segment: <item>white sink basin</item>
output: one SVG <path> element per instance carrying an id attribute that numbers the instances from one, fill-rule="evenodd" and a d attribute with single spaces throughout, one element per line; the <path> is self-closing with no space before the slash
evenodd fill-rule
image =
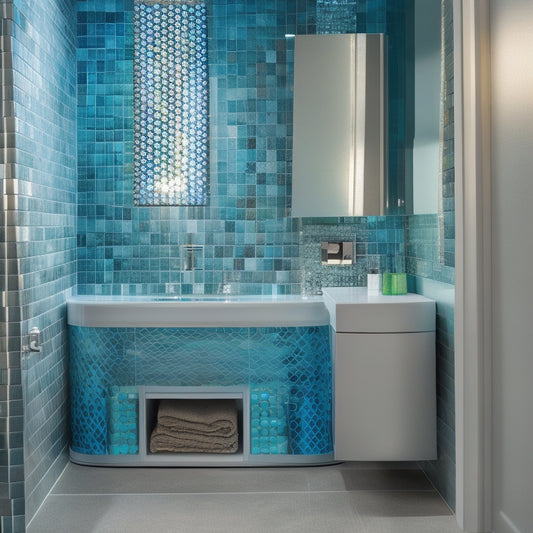
<path id="1" fill-rule="evenodd" d="M 187 297 L 128 297 L 106 296 L 77 296 L 69 299 L 67 303 L 69 325 L 88 327 L 289 327 L 329 325 L 329 316 L 321 297 L 280 296 Z"/>

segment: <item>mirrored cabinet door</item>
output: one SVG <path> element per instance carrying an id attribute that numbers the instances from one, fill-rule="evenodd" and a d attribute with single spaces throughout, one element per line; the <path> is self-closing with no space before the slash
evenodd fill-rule
<path id="1" fill-rule="evenodd" d="M 317 35 L 295 36 L 295 51 L 292 215 L 296 217 L 326 217 L 379 215 L 384 213 L 384 192 L 386 176 L 386 89 L 384 36 L 380 34 L 346 34 L 342 35 Z"/>

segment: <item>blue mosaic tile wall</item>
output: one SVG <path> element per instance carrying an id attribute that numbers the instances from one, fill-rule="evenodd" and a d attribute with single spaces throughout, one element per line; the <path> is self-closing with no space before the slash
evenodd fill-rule
<path id="1" fill-rule="evenodd" d="M 250 417 L 250 440 L 252 455 L 271 454 L 318 455 L 332 453 L 332 379 L 329 326 L 260 328 L 97 328 L 70 326 L 72 354 L 70 370 L 72 446 L 73 451 L 89 455 L 116 454 L 115 444 L 111 439 L 113 397 L 120 390 L 134 392 L 138 386 L 225 386 L 250 385 L 250 412 L 243 415 Z M 124 453 L 137 454 L 138 450 L 134 443 L 124 448 Z M 283 419 L 280 436 L 277 424 Z M 131 427 L 134 436 L 139 428 Z M 269 430 L 264 434 L 266 422 Z"/>
<path id="2" fill-rule="evenodd" d="M 390 257 L 403 257 L 405 253 L 404 216 L 392 216 L 372 217 L 351 217 L 335 219 L 318 219 L 308 218 L 302 219 L 300 230 L 299 239 L 301 265 L 301 293 L 310 295 L 320 293 L 321 287 L 336 286 L 366 286 L 366 275 L 369 269 L 378 267 L 381 273 L 386 270 L 387 262 Z M 320 242 L 325 241 L 353 241 L 355 235 L 355 261 L 353 265 L 334 266 L 330 265 L 322 265 L 320 258 Z"/>
<path id="3" fill-rule="evenodd" d="M 133 24 L 133 4 L 132 0 L 77 1 L 78 40 L 78 149 L 79 153 L 78 286 L 79 294 L 210 294 L 231 290 L 249 294 L 300 293 L 307 272 L 312 271 L 320 253 L 312 246 L 301 256 L 300 231 L 310 235 L 305 222 L 289 218 L 291 201 L 292 96 L 293 40 L 284 35 L 324 32 L 337 24 L 350 31 L 389 31 L 388 18 L 396 13 L 384 0 L 357 3 L 354 17 L 354 2 L 253 0 L 229 3 L 215 0 L 208 5 L 208 58 L 210 101 L 210 194 L 208 207 L 136 207 L 133 203 Z M 313 223 L 313 235 L 327 234 L 334 239 L 346 235 L 360 223 L 351 220 L 346 227 L 336 219 L 337 234 L 329 223 L 321 230 Z M 327 283 L 364 283 L 361 262 L 358 276 L 342 271 L 328 277 Z M 374 242 L 384 245 L 399 242 L 381 231 Z M 398 23 L 390 40 L 391 53 L 395 54 L 400 36 Z M 356 236 L 362 251 L 365 243 L 365 232 Z"/>
<path id="4" fill-rule="evenodd" d="M 17 290 L 18 286 L 18 272 L 13 241 L 17 238 L 13 224 L 15 199 L 14 198 L 15 186 L 9 161 L 14 161 L 15 136 L 14 97 L 14 87 L 11 69 L 13 50 L 12 36 L 14 23 L 14 10 L 12 1 L 0 1 L 1 16 L 0 35 L 2 42 L 2 52 L 0 56 L 0 65 L 2 69 L 0 106 L 1 111 L 0 134 L 3 148 L 0 152 L 0 183 L 7 206 L 4 203 L 0 228 L 0 289 L 2 294 L 7 296 L 7 300 L 0 309 L 0 531 L 24 531 L 24 479 L 22 383 L 20 357 L 21 344 L 20 310 Z"/>
<path id="5" fill-rule="evenodd" d="M 433 262 L 432 252 L 412 250 L 420 244 L 420 229 L 434 222 L 407 218 L 405 231 L 399 217 L 326 220 L 290 220 L 291 91 L 290 84 L 292 44 L 284 34 L 328 31 L 327 24 L 349 25 L 353 7 L 348 0 L 328 19 L 333 1 L 255 1 L 231 3 L 215 0 L 209 10 L 212 128 L 211 140 L 212 196 L 209 208 L 134 208 L 133 203 L 133 0 L 77 0 L 75 15 L 72 0 L 0 0 L 5 35 L 4 46 L 3 62 L 2 93 L 2 179 L 8 203 L 1 234 L 3 283 L 7 282 L 8 307 L 1 312 L 0 422 L 9 432 L 1 431 L 0 503 L 8 512 L 2 518 L 2 531 L 23 531 L 25 513 L 30 519 L 63 464 L 65 440 L 65 349 L 64 299 L 76 283 L 74 228 L 76 179 L 74 138 L 76 63 L 78 71 L 77 81 L 79 202 L 78 207 L 78 279 L 80 293 L 148 294 L 213 293 L 229 289 L 245 293 L 280 293 L 318 292 L 322 285 L 364 285 L 364 262 L 377 251 L 381 262 L 390 252 L 407 254 L 408 269 Z M 433 478 L 450 503 L 454 499 L 453 461 L 453 309 L 448 300 L 439 305 L 440 395 L 439 442 L 447 457 L 433 466 Z M 403 2 L 360 0 L 355 7 L 357 31 L 386 31 L 389 35 L 389 52 L 402 48 L 393 44 L 401 35 Z M 453 279 L 453 146 L 448 142 L 444 152 L 448 165 L 443 183 L 445 260 L 444 281 Z M 348 240 L 356 234 L 358 263 L 350 268 L 321 269 L 317 242 L 323 238 Z M 21 352 L 29 328 L 35 324 L 43 330 L 44 347 L 40 359 Z M 400 104 L 389 120 L 399 137 L 405 128 Z M 415 290 L 432 295 L 421 280 L 427 279 L 417 269 Z M 77 19 L 77 55 L 72 28 Z M 198 259 L 192 263 L 184 260 L 190 251 Z M 447 142 L 453 138 L 453 128 L 448 127 Z M 401 72 L 391 80 L 401 83 Z M 399 162 L 394 173 L 403 172 Z"/>
<path id="6" fill-rule="evenodd" d="M 2 510 L 11 509 L 1 519 L 1 532 L 25 532 L 25 522 L 30 520 L 67 462 L 67 343 L 65 299 L 76 283 L 76 121 L 75 20 L 74 2 L 70 0 L 15 0 L 2 3 L 2 28 L 8 30 L 2 38 L 11 62 L 4 67 L 3 80 L 12 85 L 3 92 L 4 138 L 8 140 L 9 151 L 2 150 L 7 208 L 2 238 L 5 255 L 4 272 L 8 273 L 8 306 L 5 310 L 6 337 L 2 336 L 2 362 L 7 364 L 8 389 L 1 402 L 2 416 L 9 411 L 9 426 L 2 428 L 2 461 L 1 470 Z M 42 348 L 41 353 L 30 353 L 27 348 L 29 330 L 35 326 L 41 330 Z"/>
<path id="7" fill-rule="evenodd" d="M 407 272 L 411 275 L 411 290 L 437 300 L 437 306 L 437 418 L 438 430 L 437 437 L 438 461 L 423 463 L 422 468 L 453 510 L 455 507 L 455 394 L 454 371 L 454 301 L 455 267 L 454 134 L 453 101 L 453 17 L 451 0 L 445 0 L 443 4 L 444 46 L 444 92 L 442 144 L 441 206 L 439 214 L 407 216 L 405 222 L 405 248 Z"/>

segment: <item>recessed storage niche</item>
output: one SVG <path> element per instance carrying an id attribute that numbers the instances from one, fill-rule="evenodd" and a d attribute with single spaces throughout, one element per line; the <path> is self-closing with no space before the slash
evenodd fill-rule
<path id="1" fill-rule="evenodd" d="M 139 430 L 141 437 L 140 453 L 146 462 L 165 462 L 174 463 L 178 460 L 186 462 L 203 463 L 213 461 L 213 456 L 220 462 L 230 462 L 243 461 L 249 452 L 249 412 L 249 401 L 248 388 L 242 387 L 139 387 L 139 393 L 140 403 Z M 156 426 L 159 407 L 162 401 L 169 401 L 178 403 L 205 402 L 211 402 L 215 410 L 219 401 L 231 404 L 236 409 L 237 449 L 230 453 L 218 452 L 197 452 L 165 451 L 155 452 L 151 451 L 150 443 L 152 432 Z"/>

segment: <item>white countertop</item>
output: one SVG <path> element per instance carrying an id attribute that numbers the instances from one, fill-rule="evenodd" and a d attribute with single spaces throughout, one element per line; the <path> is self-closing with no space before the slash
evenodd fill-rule
<path id="1" fill-rule="evenodd" d="M 435 301 L 415 294 L 391 296 L 368 292 L 366 287 L 336 287 L 323 289 L 323 296 L 251 296 L 157 297 L 75 296 L 67 301 L 69 325 L 89 327 L 284 327 L 330 325 L 338 332 L 379 333 L 425 331 L 435 331 Z"/>
<path id="2" fill-rule="evenodd" d="M 429 331 L 435 331 L 435 302 L 423 296 L 415 294 L 398 295 L 390 296 L 368 291 L 366 287 L 333 287 L 323 289 L 324 302 L 329 312 L 331 325 L 336 332 L 378 333 Z"/>
<path id="3" fill-rule="evenodd" d="M 90 327 L 291 327 L 329 325 L 329 316 L 321 297 L 283 296 L 193 296 L 173 297 L 157 296 L 151 297 L 75 296 L 67 300 L 68 323 L 75 326 Z"/>

